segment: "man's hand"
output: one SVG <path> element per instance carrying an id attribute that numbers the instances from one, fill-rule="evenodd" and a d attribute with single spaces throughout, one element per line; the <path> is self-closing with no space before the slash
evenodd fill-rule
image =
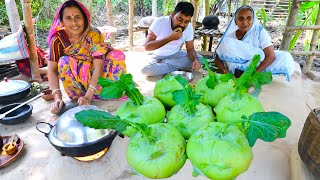
<path id="1" fill-rule="evenodd" d="M 200 70 L 201 67 L 201 63 L 197 60 L 195 60 L 194 62 L 193 60 L 192 67 L 194 70 Z"/>
<path id="2" fill-rule="evenodd" d="M 172 40 L 177 40 L 181 38 L 183 34 L 182 31 L 182 29 L 181 28 L 177 28 L 174 30 L 173 31 L 170 36 Z"/>

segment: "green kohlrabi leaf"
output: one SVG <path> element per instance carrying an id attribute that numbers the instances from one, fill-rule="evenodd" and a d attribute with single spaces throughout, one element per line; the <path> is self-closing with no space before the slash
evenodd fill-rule
<path id="1" fill-rule="evenodd" d="M 173 96 L 173 100 L 175 101 L 177 105 L 180 105 L 185 107 L 189 109 L 189 113 L 192 114 L 194 114 L 196 107 L 197 103 L 198 105 L 199 103 L 198 99 L 202 96 L 201 95 L 197 95 L 185 79 L 181 77 L 177 76 L 175 77 L 181 85 L 183 85 L 184 88 L 181 90 L 177 90 L 173 92 L 172 91 Z"/>
<path id="2" fill-rule="evenodd" d="M 150 134 L 150 130 L 148 126 L 144 124 L 131 122 L 126 120 L 121 119 L 117 116 L 114 116 L 109 113 L 104 111 L 94 110 L 85 110 L 75 114 L 75 118 L 81 123 L 85 126 L 96 129 L 113 129 L 121 133 L 125 131 L 128 126 L 131 126 L 139 130 L 143 134 L 147 136 L 147 138 Z"/>
<path id="3" fill-rule="evenodd" d="M 272 80 L 272 73 L 270 72 L 254 72 L 252 76 L 251 77 L 251 81 L 255 89 L 260 89 L 263 84 L 269 84 Z"/>
<path id="4" fill-rule="evenodd" d="M 103 88 L 101 92 L 100 96 L 105 99 L 116 99 L 122 97 L 122 96 L 125 90 L 125 93 L 130 99 L 132 101 L 137 105 L 141 105 L 143 101 L 143 97 L 138 89 L 136 88 L 132 79 L 132 75 L 130 74 L 121 74 L 120 79 L 117 81 L 113 81 L 103 78 L 99 78 L 98 82 Z"/>
<path id="5" fill-rule="evenodd" d="M 252 61 L 248 67 L 245 71 L 236 81 L 236 91 L 235 96 L 238 100 L 242 92 L 246 92 L 249 88 L 252 84 L 253 85 L 255 89 L 260 89 L 262 84 L 269 84 L 272 80 L 272 73 L 270 72 L 257 72 L 256 69 L 258 64 L 260 60 L 260 56 L 261 55 L 257 54 L 253 56 Z"/>
<path id="6" fill-rule="evenodd" d="M 244 117 L 243 116 L 244 120 L 248 120 L 247 123 L 245 131 L 246 132 L 246 136 L 251 147 L 253 146 L 258 138 L 264 140 L 262 141 L 271 142 L 278 138 L 283 138 L 286 136 L 286 132 L 289 127 L 291 123 L 290 119 L 284 115 L 278 112 L 259 112 L 252 114 L 248 119 Z"/>
<path id="7" fill-rule="evenodd" d="M 220 81 L 225 82 L 226 82 L 233 78 L 234 76 L 234 75 L 230 73 L 228 74 L 222 74 L 219 79 Z"/>
<path id="8" fill-rule="evenodd" d="M 109 113 L 104 111 L 94 110 L 85 110 L 75 114 L 75 118 L 85 126 L 96 129 L 113 129 L 119 131 L 117 132 L 121 132 L 125 131 L 127 126 L 131 126 L 131 124 L 129 122 L 121 120 L 118 116 L 114 116 Z"/>

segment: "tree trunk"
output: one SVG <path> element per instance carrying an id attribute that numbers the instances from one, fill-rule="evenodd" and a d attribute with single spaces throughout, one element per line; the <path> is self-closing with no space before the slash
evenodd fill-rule
<path id="1" fill-rule="evenodd" d="M 112 13 L 112 4 L 111 0 L 106 0 L 107 13 L 107 17 L 109 25 L 110 26 L 112 26 L 113 28 L 114 25 Z M 111 33 L 110 40 L 111 44 L 114 44 L 115 42 L 115 37 L 114 33 Z"/>
<path id="2" fill-rule="evenodd" d="M 210 5 L 209 0 L 204 0 L 203 11 L 203 15 L 204 17 L 208 15 L 209 15 L 209 13 Z M 207 47 L 208 43 L 208 38 L 207 36 L 203 36 L 202 39 L 202 51 L 206 51 L 208 46 Z"/>
<path id="3" fill-rule="evenodd" d="M 133 24 L 134 8 L 134 0 L 129 0 L 129 28 L 128 26 L 129 30 L 129 42 L 130 50 L 132 50 L 133 44 Z"/>
<path id="4" fill-rule="evenodd" d="M 310 51 L 316 51 L 316 47 L 318 43 L 319 35 L 319 31 L 317 30 L 313 30 L 313 33 L 310 45 Z M 314 59 L 315 57 L 315 55 L 311 55 L 313 56 L 308 56 L 305 67 L 304 66 L 303 72 L 306 73 L 310 72 L 311 71 L 311 67 Z M 320 25 L 320 13 L 318 10 L 318 14 L 316 20 L 315 25 Z M 319 11 L 320 9 L 320 4 L 318 5 L 319 7 Z"/>
<path id="5" fill-rule="evenodd" d="M 192 0 L 192 3 L 194 7 L 194 14 L 192 18 L 192 22 L 193 30 L 195 30 L 196 23 L 198 15 L 198 8 L 199 0 Z"/>
<path id="6" fill-rule="evenodd" d="M 10 25 L 11 31 L 13 33 L 18 31 L 20 26 L 20 18 L 17 7 L 16 5 L 15 0 L 5 0 L 5 3 Z"/>
<path id="7" fill-rule="evenodd" d="M 39 70 L 38 59 L 36 48 L 36 45 L 34 32 L 34 28 L 32 20 L 31 1 L 32 0 L 21 0 L 22 4 L 23 15 L 23 19 L 25 24 L 25 29 L 28 45 L 30 53 L 30 62 L 32 78 L 37 80 L 42 81 Z"/>

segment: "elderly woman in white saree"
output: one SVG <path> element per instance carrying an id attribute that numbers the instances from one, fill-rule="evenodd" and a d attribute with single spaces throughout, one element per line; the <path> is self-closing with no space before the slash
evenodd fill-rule
<path id="1" fill-rule="evenodd" d="M 224 73 L 234 73 L 239 70 L 240 72 L 245 71 L 250 63 L 252 58 L 255 54 L 259 54 L 261 58 L 258 67 L 255 69 L 260 72 L 265 71 L 272 72 L 273 75 L 285 75 L 289 82 L 295 67 L 293 58 L 289 52 L 274 50 L 271 38 L 267 32 L 255 17 L 253 9 L 249 6 L 242 6 L 236 11 L 234 19 L 230 23 L 224 35 L 219 43 L 215 53 L 215 63 L 220 70 Z"/>

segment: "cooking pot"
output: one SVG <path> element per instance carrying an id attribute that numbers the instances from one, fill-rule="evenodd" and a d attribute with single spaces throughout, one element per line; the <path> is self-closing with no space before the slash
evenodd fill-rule
<path id="1" fill-rule="evenodd" d="M 4 78 L 4 80 L 0 82 L 0 104 L 6 104 L 23 98 L 29 94 L 31 85 L 28 82 L 20 80 L 9 80 L 6 78 Z"/>
<path id="2" fill-rule="evenodd" d="M 10 113 L 5 116 L 4 118 L 0 119 L 0 123 L 8 125 L 12 125 L 21 123 L 25 121 L 30 117 L 32 113 L 33 107 L 31 104 L 26 104 L 24 105 Z M 6 112 L 19 105 L 21 104 L 19 103 L 14 103 L 5 106 L 2 108 L 0 108 L 0 114 L 2 114 Z"/>
<path id="3" fill-rule="evenodd" d="M 118 133 L 114 130 L 100 129 L 95 129 L 83 126 L 81 123 L 76 120 L 75 115 L 78 112 L 91 109 L 95 110 L 99 110 L 99 108 L 95 106 L 91 105 L 84 105 L 75 107 L 63 113 L 58 119 L 56 125 L 52 125 L 48 123 L 44 122 L 38 122 L 36 126 L 37 130 L 45 134 L 51 144 L 59 151 L 64 155 L 74 157 L 80 157 L 92 155 L 97 153 L 111 146 L 111 144 L 115 137 Z M 49 132 L 45 132 L 39 129 L 38 124 L 44 124 L 50 127 Z"/>

